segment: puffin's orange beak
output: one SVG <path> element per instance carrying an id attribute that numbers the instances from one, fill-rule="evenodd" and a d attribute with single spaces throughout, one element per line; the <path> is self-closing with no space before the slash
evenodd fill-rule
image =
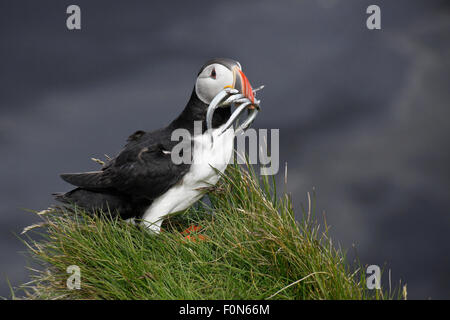
<path id="1" fill-rule="evenodd" d="M 255 107 L 254 102 L 255 104 L 255 98 L 253 92 L 252 86 L 251 86 L 249 81 L 243 72 L 238 67 L 234 67 L 233 70 L 233 88 L 241 92 L 245 97 L 249 99 L 252 103 L 248 108 L 250 109 L 254 109 Z"/>

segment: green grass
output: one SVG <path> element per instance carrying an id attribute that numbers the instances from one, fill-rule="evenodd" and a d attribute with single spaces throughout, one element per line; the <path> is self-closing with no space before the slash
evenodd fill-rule
<path id="1" fill-rule="evenodd" d="M 26 241 L 33 259 L 43 265 L 40 270 L 32 269 L 32 281 L 19 288 L 24 298 L 37 299 L 381 299 L 394 298 L 381 290 L 370 291 L 365 289 L 364 273 L 352 270 L 346 261 L 344 253 L 336 249 L 327 235 L 326 225 L 322 232 L 314 218 L 314 202 L 309 200 L 299 222 L 295 220 L 291 200 L 288 195 L 278 196 L 273 182 L 235 165 L 228 168 L 226 173 L 217 186 L 207 190 L 210 204 L 201 204 L 180 215 L 173 216 L 164 222 L 164 232 L 157 235 L 150 234 L 142 228 L 116 220 L 103 217 L 91 217 L 82 211 L 75 208 L 75 213 L 59 208 L 39 215 L 44 225 L 32 231 L 41 231 L 38 241 L 29 237 Z M 65 269 L 72 264 L 81 268 L 81 290 L 68 290 L 65 283 L 69 275 Z M 191 234 L 191 240 L 179 231 L 192 224 L 202 226 L 201 231 Z"/>

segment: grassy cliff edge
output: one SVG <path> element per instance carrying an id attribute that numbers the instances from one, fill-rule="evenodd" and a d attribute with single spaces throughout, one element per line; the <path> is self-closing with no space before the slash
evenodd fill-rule
<path id="1" fill-rule="evenodd" d="M 157 235 L 150 234 L 145 230 L 122 221 L 103 217 L 91 217 L 81 210 L 74 208 L 76 215 L 70 210 L 57 208 L 39 213 L 42 222 L 31 231 L 39 234 L 38 241 L 28 236 L 26 241 L 33 260 L 41 263 L 42 268 L 32 270 L 32 280 L 20 287 L 26 298 L 35 299 L 384 299 L 394 297 L 381 290 L 367 290 L 363 271 L 351 270 L 342 251 L 335 248 L 325 229 L 323 233 L 314 218 L 314 205 L 310 199 L 300 221 L 295 220 L 291 200 L 288 195 L 277 196 L 275 182 L 269 182 L 266 177 L 258 177 L 251 168 L 247 170 L 237 165 L 229 167 L 218 185 L 207 190 L 210 203 L 198 205 L 184 213 L 169 218 L 163 223 L 164 231 Z M 68 290 L 66 283 L 68 278 L 67 266 L 77 265 L 81 272 L 81 289 Z M 181 231 L 191 225 L 201 226 L 200 230 L 192 228 L 190 234 Z"/>

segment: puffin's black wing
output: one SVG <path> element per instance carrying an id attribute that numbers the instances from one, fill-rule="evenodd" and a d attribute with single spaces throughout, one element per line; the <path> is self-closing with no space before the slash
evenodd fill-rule
<path id="1" fill-rule="evenodd" d="M 109 167 L 104 174 L 116 189 L 129 194 L 142 196 L 148 199 L 154 199 L 166 191 L 180 180 L 189 169 L 190 164 L 176 164 L 172 161 L 170 151 L 173 148 L 166 148 L 160 143 L 144 146 L 139 144 L 130 146 L 117 157 L 113 166 Z"/>
<path id="2" fill-rule="evenodd" d="M 190 168 L 190 164 L 176 164 L 172 161 L 170 152 L 172 143 L 158 135 L 156 136 L 148 133 L 143 136 L 139 132 L 139 137 L 130 140 L 123 151 L 100 171 L 70 174 L 62 174 L 61 177 L 66 181 L 78 187 L 93 190 L 112 190 L 138 197 L 143 197 L 150 200 L 155 199 L 179 181 Z M 169 147 L 164 147 L 163 143 Z"/>

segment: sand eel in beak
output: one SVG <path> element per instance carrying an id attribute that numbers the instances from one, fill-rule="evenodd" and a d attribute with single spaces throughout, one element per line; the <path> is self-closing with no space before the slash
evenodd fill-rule
<path id="1" fill-rule="evenodd" d="M 162 221 L 167 215 L 187 209 L 204 195 L 204 189 L 217 183 L 220 176 L 217 171 L 224 172 L 233 155 L 235 130 L 232 125 L 244 110 L 250 110 L 249 117 L 236 131 L 245 130 L 255 118 L 259 108 L 259 101 L 255 99 L 254 92 L 239 63 L 230 59 L 214 59 L 205 63 L 198 74 L 195 85 L 190 98 L 181 114 L 166 127 L 148 132 L 139 130 L 129 137 L 125 146 L 117 156 L 107 161 L 99 171 L 67 174 L 62 174 L 61 178 L 77 187 L 69 192 L 56 194 L 56 199 L 67 204 L 74 204 L 90 212 L 107 211 L 124 219 L 142 223 L 152 232 L 159 232 Z M 172 133 L 178 129 L 188 130 L 192 139 L 189 144 L 193 146 L 189 163 L 172 161 L 172 151 L 180 142 L 172 140 Z M 202 123 L 202 131 L 194 130 L 196 122 Z M 236 107 L 235 113 L 231 112 L 232 105 Z"/>

